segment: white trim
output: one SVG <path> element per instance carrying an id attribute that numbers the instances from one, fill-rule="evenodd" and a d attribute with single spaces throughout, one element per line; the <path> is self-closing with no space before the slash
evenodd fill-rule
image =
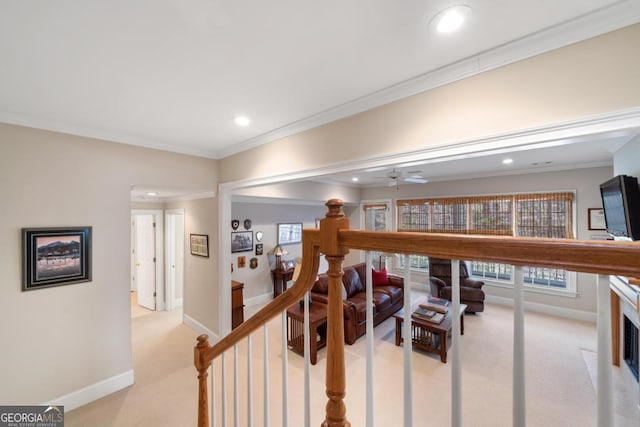
<path id="1" fill-rule="evenodd" d="M 166 297 L 165 300 L 165 310 L 170 311 L 183 306 L 183 298 L 177 299 L 175 297 L 175 283 L 170 280 L 171 274 L 170 256 L 171 256 L 173 250 L 170 246 L 173 241 L 173 237 L 168 235 L 165 241 L 165 253 L 167 254 L 165 266 L 165 275 L 164 288 Z M 185 219 L 185 208 L 175 208 L 165 210 L 164 214 L 165 222 L 165 232 L 170 234 L 171 231 L 170 216 L 182 216 L 182 227 L 183 231 L 180 242 L 175 242 L 176 246 L 182 243 L 182 278 L 181 278 L 183 294 L 184 294 L 185 274 L 185 256 L 186 252 L 185 241 L 185 232 L 186 228 Z"/>
<path id="2" fill-rule="evenodd" d="M 224 336 L 231 331 L 231 310 L 232 302 L 231 298 L 232 282 L 231 271 L 230 267 L 232 262 L 231 249 L 231 234 L 229 231 L 229 226 L 231 222 L 231 191 L 228 186 L 220 183 L 218 193 L 218 252 L 219 256 L 218 281 L 218 323 L 220 336 Z"/>
<path id="3" fill-rule="evenodd" d="M 362 97 L 266 133 L 217 151 L 216 158 L 222 158 L 347 117 L 426 91 L 525 59 L 640 22 L 640 11 L 635 0 L 625 0 L 584 15 L 574 19 L 489 50 L 396 84 Z"/>
<path id="4" fill-rule="evenodd" d="M 132 369 L 122 373 L 59 397 L 42 404 L 47 406 L 54 405 L 63 405 L 67 412 L 123 389 L 134 384 L 134 370 Z"/>
<path id="5" fill-rule="evenodd" d="M 183 298 L 176 298 L 174 302 L 174 309 L 177 308 L 183 307 Z"/>
<path id="6" fill-rule="evenodd" d="M 209 343 L 216 343 L 219 339 L 219 335 L 215 333 L 201 323 L 197 321 L 191 317 L 187 315 L 183 315 L 183 323 L 199 334 L 204 334 L 208 335 Z"/>
<path id="7" fill-rule="evenodd" d="M 205 191 L 203 192 L 193 193 L 179 196 L 171 197 L 164 198 L 164 202 L 168 202 L 187 201 L 203 199 L 210 198 L 216 198 L 216 191 Z"/>
<path id="8" fill-rule="evenodd" d="M 543 304 L 525 301 L 524 305 L 526 310 L 533 312 L 557 316 L 577 320 L 590 322 L 596 324 L 596 313 Z M 485 302 L 503 306 L 514 307 L 514 300 L 510 298 L 501 297 L 490 295 L 486 295 Z"/>

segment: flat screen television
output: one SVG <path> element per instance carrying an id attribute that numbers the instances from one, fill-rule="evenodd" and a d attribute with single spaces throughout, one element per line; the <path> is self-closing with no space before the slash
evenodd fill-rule
<path id="1" fill-rule="evenodd" d="M 637 178 L 625 175 L 619 175 L 600 185 L 600 190 L 604 209 L 607 232 L 615 238 L 628 238 L 632 240 L 640 240 L 640 190 Z"/>

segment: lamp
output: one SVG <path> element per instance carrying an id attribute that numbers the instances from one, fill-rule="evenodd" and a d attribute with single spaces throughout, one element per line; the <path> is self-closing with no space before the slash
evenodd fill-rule
<path id="1" fill-rule="evenodd" d="M 275 255 L 275 269 L 277 270 L 281 270 L 281 256 L 283 255 L 287 255 L 288 251 L 278 244 L 273 249 L 268 252 L 269 255 Z"/>

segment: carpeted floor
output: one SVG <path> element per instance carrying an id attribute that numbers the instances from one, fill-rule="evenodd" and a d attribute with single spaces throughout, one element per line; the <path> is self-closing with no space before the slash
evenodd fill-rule
<path id="1" fill-rule="evenodd" d="M 196 425 L 197 386 L 193 355 L 196 333 L 181 323 L 181 311 L 153 313 L 132 318 L 135 379 L 135 385 L 66 414 L 66 426 L 187 426 Z M 593 324 L 531 313 L 526 313 L 527 426 L 596 426 L 596 404 L 594 383 L 596 330 Z M 475 427 L 511 426 L 512 340 L 513 311 L 509 308 L 488 304 L 483 314 L 465 316 L 465 334 L 462 338 L 463 425 Z M 396 426 L 402 424 L 403 381 L 403 349 L 394 345 L 394 321 L 390 319 L 375 328 L 375 402 L 376 426 Z M 437 355 L 413 351 L 413 384 L 414 426 L 450 426 L 450 363 L 442 364 Z M 365 361 L 366 341 L 364 337 L 346 348 L 347 382 L 347 417 L 354 427 L 365 425 Z M 270 426 L 282 425 L 281 322 L 279 318 L 269 322 Z M 614 368 L 613 374 L 615 394 L 616 426 L 639 426 L 638 387 L 626 368 Z M 289 426 L 302 426 L 302 386 L 303 358 L 289 350 Z M 324 417 L 324 380 L 326 365 L 326 348 L 318 352 L 318 364 L 311 367 L 312 425 L 319 425 Z M 263 336 L 261 331 L 252 336 L 253 364 L 254 425 L 262 426 L 262 408 Z M 238 346 L 240 425 L 246 425 L 247 343 Z M 227 424 L 233 423 L 233 351 L 226 356 L 227 388 Z M 215 367 L 218 426 L 222 415 L 220 399 L 221 362 L 217 361 Z M 246 317 L 255 310 L 247 309 Z"/>

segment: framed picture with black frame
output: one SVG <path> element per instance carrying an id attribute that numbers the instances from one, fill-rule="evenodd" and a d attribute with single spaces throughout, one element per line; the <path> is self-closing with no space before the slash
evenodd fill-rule
<path id="1" fill-rule="evenodd" d="M 241 232 L 231 232 L 231 253 L 250 251 L 254 250 L 253 249 L 253 231 L 243 231 Z"/>
<path id="2" fill-rule="evenodd" d="M 22 228 L 23 273 L 22 290 L 24 291 L 90 281 L 92 280 L 91 258 L 92 232 L 92 227 L 88 226 L 76 227 Z"/>
<path id="3" fill-rule="evenodd" d="M 205 257 L 209 257 L 209 248 L 208 235 L 204 234 L 190 234 L 190 251 L 191 255 Z"/>

